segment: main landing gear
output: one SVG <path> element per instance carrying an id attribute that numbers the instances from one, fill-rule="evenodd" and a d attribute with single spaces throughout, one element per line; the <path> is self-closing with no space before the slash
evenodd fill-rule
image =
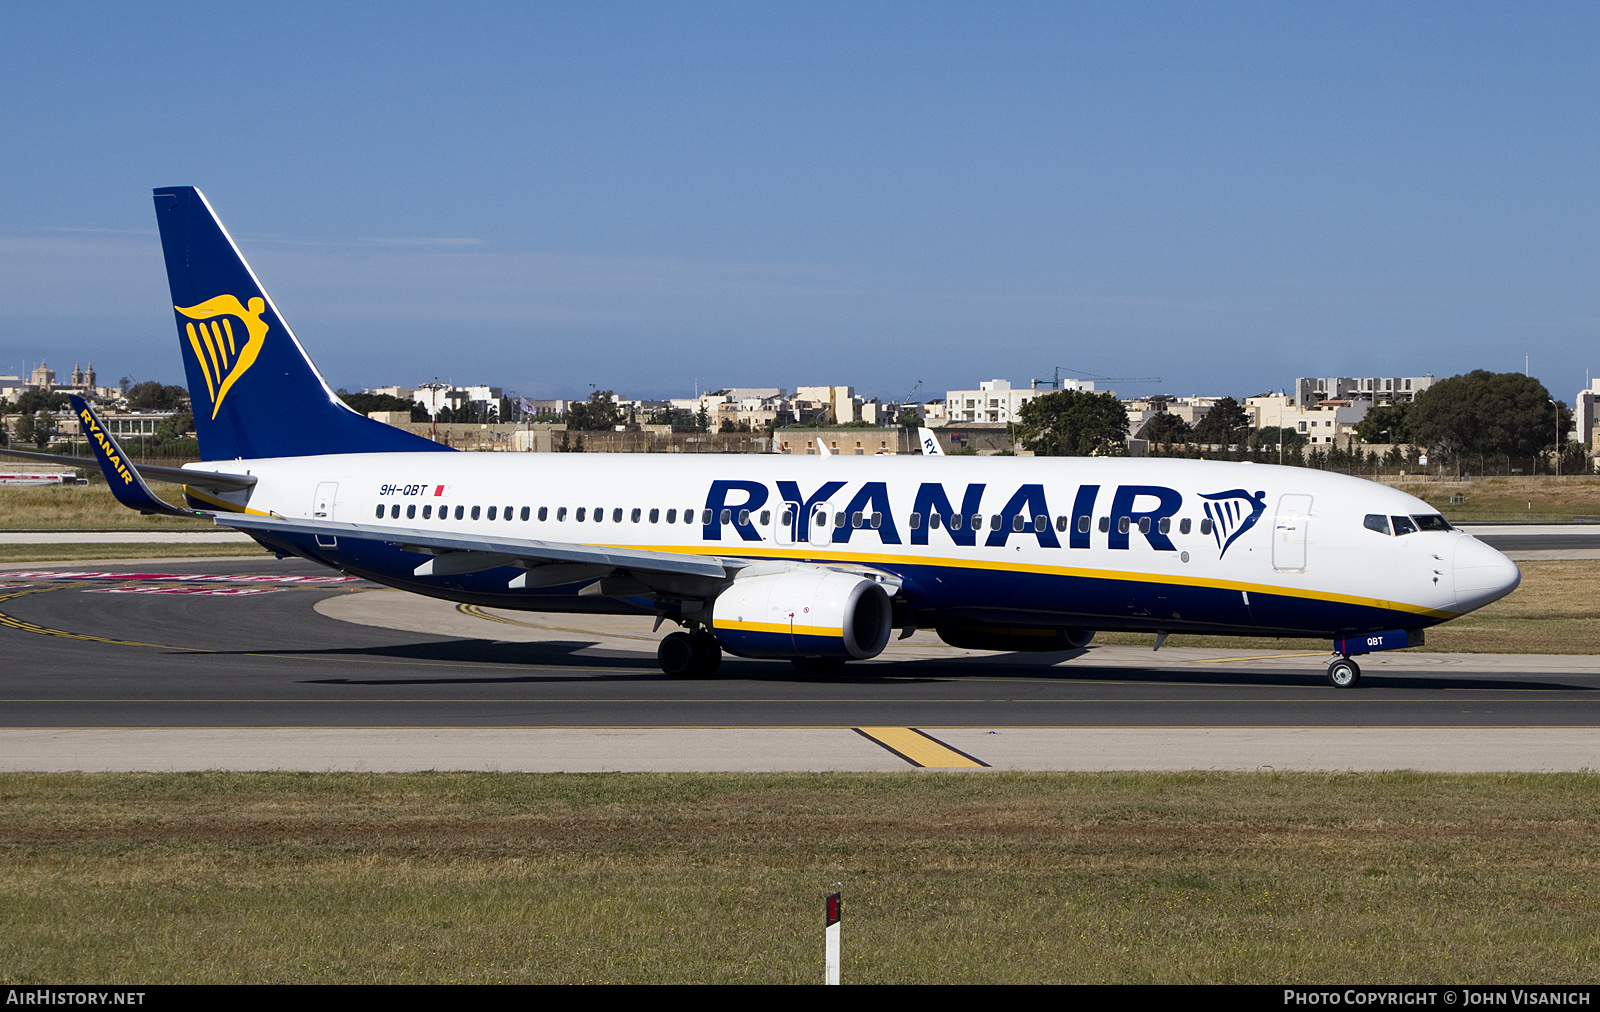
<path id="1" fill-rule="evenodd" d="M 1327 670 L 1327 677 L 1330 684 L 1337 688 L 1354 688 L 1359 682 L 1361 674 L 1358 664 L 1348 657 L 1338 657 L 1329 663 Z"/>
<path id="2" fill-rule="evenodd" d="M 677 678 L 708 677 L 716 672 L 722 660 L 722 651 L 714 636 L 704 628 L 697 628 L 689 632 L 674 632 L 664 638 L 658 646 L 658 663 L 665 674 Z"/>

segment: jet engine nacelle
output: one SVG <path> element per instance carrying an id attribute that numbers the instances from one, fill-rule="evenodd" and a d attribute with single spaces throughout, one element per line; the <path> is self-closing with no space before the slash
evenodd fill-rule
<path id="1" fill-rule="evenodd" d="M 729 652 L 746 657 L 794 659 L 805 658 L 868 659 L 882 652 L 888 641 L 892 626 L 892 609 L 889 596 L 881 585 L 857 575 L 824 570 L 794 570 L 737 579 L 713 601 L 711 628 L 718 642 Z"/>

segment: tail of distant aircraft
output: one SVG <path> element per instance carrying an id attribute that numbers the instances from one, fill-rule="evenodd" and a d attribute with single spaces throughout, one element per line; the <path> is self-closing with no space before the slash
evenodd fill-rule
<path id="1" fill-rule="evenodd" d="M 349 453 L 448 450 L 445 446 L 361 415 L 340 401 L 320 376 L 203 195 L 192 186 L 155 189 L 154 200 L 202 459 L 215 460 Z"/>
<path id="2" fill-rule="evenodd" d="M 934 433 L 928 427 L 922 427 L 918 429 L 922 455 L 945 455 L 940 443 Z"/>

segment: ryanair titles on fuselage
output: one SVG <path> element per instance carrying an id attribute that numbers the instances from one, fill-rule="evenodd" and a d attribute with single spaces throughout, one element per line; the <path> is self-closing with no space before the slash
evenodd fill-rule
<path id="1" fill-rule="evenodd" d="M 1184 506 L 1184 495 L 1171 487 L 1146 484 L 1079 484 L 1073 493 L 1071 513 L 1055 513 L 1042 483 L 996 486 L 980 481 L 951 486 L 938 482 L 919 482 L 909 512 L 896 515 L 887 481 L 868 481 L 855 484 L 841 480 L 827 481 L 808 493 L 794 480 L 763 481 L 740 479 L 715 479 L 706 491 L 700 525 L 702 542 L 763 542 L 756 518 L 762 510 L 789 508 L 792 517 L 790 531 L 794 543 L 813 541 L 814 510 L 825 505 L 830 512 L 829 544 L 850 544 L 855 537 L 875 537 L 881 545 L 928 545 L 934 530 L 958 546 L 1002 547 L 1013 537 L 1033 537 L 1041 548 L 1089 549 L 1093 535 L 1103 534 L 1110 550 L 1127 550 L 1137 534 L 1155 551 L 1177 552 L 1169 534 L 1172 520 Z M 1201 531 L 1213 537 L 1221 555 L 1259 520 L 1266 508 L 1266 493 L 1238 488 L 1200 495 L 1200 509 L 1207 522 Z M 379 497 L 434 498 L 449 496 L 453 486 L 424 482 L 380 484 Z M 984 513 L 982 501 L 997 502 L 997 492 L 1006 498 L 998 512 Z M 1096 515 L 1096 506 L 1108 501 L 1110 511 Z"/>

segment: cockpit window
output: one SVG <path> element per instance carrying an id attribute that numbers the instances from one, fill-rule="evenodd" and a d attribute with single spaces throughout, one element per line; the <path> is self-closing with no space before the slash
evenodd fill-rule
<path id="1" fill-rule="evenodd" d="M 1417 527 L 1410 517 L 1406 516 L 1393 516 L 1394 532 L 1395 536 L 1401 536 L 1418 531 Z"/>
<path id="2" fill-rule="evenodd" d="M 1386 535 L 1390 534 L 1389 521 L 1386 515 L 1370 514 L 1365 516 L 1364 523 L 1364 527 L 1369 530 Z"/>
<path id="3" fill-rule="evenodd" d="M 1420 531 L 1448 531 L 1453 529 L 1441 515 L 1413 515 L 1413 519 Z"/>

